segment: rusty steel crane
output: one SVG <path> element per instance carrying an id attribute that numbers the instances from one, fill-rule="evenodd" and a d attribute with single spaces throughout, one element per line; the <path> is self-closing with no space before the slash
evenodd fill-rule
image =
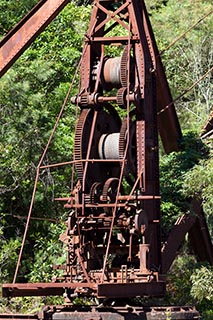
<path id="1" fill-rule="evenodd" d="M 79 109 L 79 116 L 76 123 L 74 147 L 74 162 L 77 175 L 75 186 L 71 192 L 70 197 L 58 199 L 66 202 L 64 206 L 69 210 L 66 232 L 60 236 L 67 249 L 67 263 L 62 267 L 64 274 L 51 283 L 3 284 L 3 296 L 8 297 L 30 295 L 60 295 L 65 293 L 67 300 L 71 301 L 77 295 L 102 299 L 112 299 L 131 298 L 139 296 L 161 297 L 165 294 L 166 286 L 165 276 L 186 233 L 189 232 L 195 250 L 201 260 L 206 259 L 213 264 L 213 252 L 210 238 L 201 205 L 195 200 L 191 203 L 197 215 L 180 217 L 162 248 L 160 226 L 161 221 L 160 207 L 158 144 L 158 131 L 166 153 L 179 150 L 178 142 L 181 137 L 181 131 L 173 102 L 144 2 L 143 0 L 125 0 L 121 1 L 95 0 L 93 6 L 88 32 L 85 37 L 80 74 L 80 88 L 78 94 L 70 99 Z M 40 1 L 36 9 L 3 41 L 0 51 L 0 64 L 2 75 L 11 65 L 13 58 L 21 54 L 23 48 L 30 43 L 25 40 L 33 39 L 42 25 L 39 21 L 36 28 L 31 19 L 40 9 L 47 25 L 68 1 L 54 1 L 54 8 L 48 9 L 51 15 L 45 14 L 42 8 L 52 1 Z M 21 45 L 13 48 L 13 43 L 17 43 L 17 34 L 25 33 L 31 25 L 34 31 L 25 36 Z M 197 315 L 196 311 L 190 309 L 184 313 L 190 315 L 192 320 Z M 116 46 L 118 55 L 110 56 L 111 46 Z M 6 53 L 9 46 L 11 53 Z M 70 312 L 69 319 L 74 319 Z M 98 319 L 105 319 L 103 315 Z"/>

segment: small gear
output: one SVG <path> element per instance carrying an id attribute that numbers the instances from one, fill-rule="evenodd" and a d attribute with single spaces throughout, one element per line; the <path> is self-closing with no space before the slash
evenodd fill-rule
<path id="1" fill-rule="evenodd" d="M 118 89 L 117 94 L 117 102 L 118 106 L 122 108 L 126 108 L 127 104 L 126 95 L 127 97 L 127 88 L 125 87 L 121 87 L 123 88 Z"/>
<path id="2" fill-rule="evenodd" d="M 87 93 L 83 93 L 80 97 L 80 106 L 83 108 L 88 108 L 89 100 L 89 94 Z"/>
<path id="3" fill-rule="evenodd" d="M 102 193 L 102 183 L 98 182 L 96 182 L 91 186 L 90 193 L 90 200 L 92 204 L 98 203 L 100 199 L 100 197 Z"/>
<path id="4" fill-rule="evenodd" d="M 109 178 L 105 183 L 103 188 L 102 197 L 102 201 L 107 202 L 113 203 L 115 202 L 118 190 L 119 179 L 117 178 Z"/>

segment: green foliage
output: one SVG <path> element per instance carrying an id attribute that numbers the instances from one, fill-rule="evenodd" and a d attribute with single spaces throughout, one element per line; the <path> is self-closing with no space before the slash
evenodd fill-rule
<path id="1" fill-rule="evenodd" d="M 188 198 L 195 197 L 203 200 L 203 207 L 206 215 L 210 233 L 213 234 L 212 195 L 212 190 L 213 182 L 212 175 L 213 171 L 212 154 L 211 144 L 208 148 L 197 136 L 196 133 L 188 132 L 184 137 L 180 144 L 182 152 L 177 153 L 173 153 L 161 157 L 161 184 L 162 200 L 163 228 L 163 233 L 168 232 L 170 228 L 181 214 L 190 212 Z M 202 314 L 204 320 L 211 319 L 213 306 L 212 301 L 212 281 L 213 273 L 212 269 L 205 266 L 199 266 L 193 257 L 184 254 L 176 259 L 170 271 L 168 278 L 167 294 L 168 304 L 196 304 L 198 309 Z"/>
<path id="2" fill-rule="evenodd" d="M 186 132 L 183 136 L 182 141 L 180 141 L 181 152 L 173 152 L 168 155 L 163 155 L 160 159 L 160 180 L 162 200 L 161 209 L 163 221 L 162 231 L 167 234 L 167 233 L 178 217 L 185 213 L 189 212 L 190 209 L 188 200 L 189 196 L 183 188 L 184 183 L 186 174 L 192 168 L 199 163 L 199 160 L 208 155 L 208 149 L 198 137 L 197 139 L 197 134 L 194 132 Z"/>
<path id="3" fill-rule="evenodd" d="M 55 121 L 68 90 L 79 59 L 81 55 L 83 36 L 86 30 L 90 15 L 90 8 L 78 7 L 71 2 L 66 7 L 1 79 L 0 84 L 0 150 L 1 154 L 0 161 L 0 221 L 1 225 L 0 258 L 1 282 L 12 282 L 20 245 L 19 238 L 23 236 L 25 225 L 25 218 L 28 212 L 37 165 L 54 126 Z M 55 197 L 66 195 L 70 192 L 69 187 L 71 174 L 69 166 L 65 167 L 60 167 L 53 170 L 47 169 L 41 171 L 40 173 L 32 216 L 45 219 L 43 221 L 31 220 L 18 277 L 18 281 L 49 281 L 55 273 L 52 269 L 53 263 L 63 263 L 64 259 L 62 245 L 58 239 L 63 227 L 59 224 L 51 224 L 44 218 L 53 218 L 61 221 L 64 211 L 61 206 L 52 202 Z M 75 124 L 75 108 L 68 102 L 57 131 L 44 159 L 44 164 L 68 161 L 72 160 L 73 137 Z M 11 12 L 14 18 L 0 19 L 0 34 L 2 35 L 30 9 L 26 0 L 22 4 L 11 1 L 2 1 L 0 5 L 0 17 L 6 12 L 5 17 Z M 20 310 L 22 304 L 19 298 L 13 302 L 14 310 Z M 29 307 L 31 302 L 26 299 L 25 304 Z M 28 1 L 31 6 L 36 2 Z M 77 91 L 74 87 L 72 94 Z M 36 306 L 37 300 L 33 299 Z"/>
<path id="4" fill-rule="evenodd" d="M 37 0 L 29 0 L 21 1 L 5 0 L 1 0 L 0 5 L 0 35 L 3 35 L 7 33 L 10 29 L 22 19 L 37 2 Z"/>
<path id="5" fill-rule="evenodd" d="M 188 197 L 195 196 L 200 199 L 202 199 L 203 209 L 204 209 L 210 230 L 211 235 L 213 235 L 213 216 L 212 212 L 213 202 L 212 195 L 213 187 L 213 158 L 211 152 L 208 159 L 200 161 L 193 169 L 187 172 L 184 176 L 183 191 Z"/>
<path id="6" fill-rule="evenodd" d="M 207 268 L 206 266 L 202 266 L 201 268 L 195 270 L 191 277 L 192 284 L 191 293 L 194 298 L 198 301 L 200 302 L 204 300 L 207 300 L 213 303 L 213 285 L 212 287 L 213 281 L 213 268 L 211 267 Z"/>
<path id="7" fill-rule="evenodd" d="M 29 282 L 47 282 L 52 280 L 52 277 L 57 275 L 57 271 L 53 270 L 53 265 L 60 265 L 66 262 L 66 258 L 65 251 L 59 239 L 60 234 L 62 233 L 64 228 L 64 224 L 57 223 L 57 224 L 50 223 L 46 231 L 48 235 L 44 236 L 39 232 L 35 233 L 30 237 L 35 240 L 33 263 L 30 264 L 29 269 L 28 278 L 27 276 Z"/>
<path id="8" fill-rule="evenodd" d="M 204 265 L 199 265 L 196 261 L 194 257 L 190 255 L 185 252 L 181 252 L 183 253 L 177 257 L 173 264 L 171 268 L 168 276 L 167 287 L 166 304 L 179 305 L 195 305 L 201 314 L 203 320 L 210 320 L 213 313 L 213 288 L 212 290 L 213 272 L 212 267 Z"/>
<path id="9" fill-rule="evenodd" d="M 201 140 L 197 138 L 195 133 L 188 132 L 184 137 L 180 144 L 182 151 L 178 153 L 173 153 L 161 157 L 161 186 L 163 199 L 162 203 L 163 223 L 163 233 L 168 232 L 170 228 L 181 214 L 189 212 L 190 209 L 188 199 L 194 197 L 203 200 L 203 207 L 206 214 L 210 232 L 212 236 L 213 219 L 212 212 L 212 187 L 213 183 L 212 176 L 213 169 L 212 164 L 212 155 L 211 144 L 208 148 Z M 169 280 L 167 289 L 168 293 L 167 299 L 169 304 L 196 304 L 198 309 L 202 312 L 203 319 L 211 319 L 212 313 L 212 278 L 213 274 L 212 269 L 205 266 L 199 266 L 193 257 L 184 254 L 176 259 L 170 271 L 168 278 Z"/>
<path id="10" fill-rule="evenodd" d="M 3 228 L 4 227 L 0 226 L 0 249 L 1 247 L 0 254 L 0 283 L 3 282 L 10 282 L 13 280 L 13 276 L 18 256 L 19 249 L 21 245 L 20 239 L 19 238 L 15 239 L 6 239 L 3 235 Z"/>
<path id="11" fill-rule="evenodd" d="M 191 290 L 191 295 L 195 300 L 198 308 L 202 315 L 202 319 L 207 320 L 211 320 L 213 315 L 213 289 L 212 285 L 213 281 L 213 268 L 209 266 L 199 266 L 201 267 L 195 269 L 191 276 L 191 281 L 192 285 Z"/>
<path id="12" fill-rule="evenodd" d="M 0 109 L 1 113 L 0 124 L 1 129 L 0 142 L 1 157 L 0 162 L 0 192 L 2 199 L 0 206 L 0 211 L 8 216 L 12 214 L 26 215 L 28 210 L 36 168 L 42 153 L 52 131 L 56 117 L 59 112 L 77 65 L 77 61 L 81 54 L 82 39 L 88 23 L 90 10 L 84 7 L 77 7 L 71 2 L 38 38 L 9 71 L 2 78 L 0 84 Z M 69 182 L 71 174 L 68 168 L 59 168 L 52 171 L 45 169 L 40 177 L 36 198 L 34 215 L 40 216 L 53 215 L 58 215 L 58 207 L 53 207 L 52 200 L 58 192 L 60 195 L 69 193 Z M 70 161 L 72 157 L 73 138 L 75 123 L 75 109 L 68 103 L 56 134 L 43 163 Z M 8 1 L 8 9 L 12 9 L 12 3 Z M 10 225 L 10 218 L 5 218 Z"/>
<path id="13" fill-rule="evenodd" d="M 212 320 L 213 318 L 213 310 L 207 310 L 203 312 L 202 315 L 202 319 L 205 320 Z"/>
<path id="14" fill-rule="evenodd" d="M 171 268 L 168 276 L 167 287 L 167 295 L 166 299 L 168 304 L 177 305 L 186 305 L 192 304 L 194 303 L 193 296 L 192 298 L 190 294 L 191 286 L 191 278 L 193 271 L 196 267 L 196 262 L 194 257 L 189 255 L 183 254 L 182 255 L 177 257 L 173 264 Z"/>
<path id="15" fill-rule="evenodd" d="M 162 57 L 171 90 L 174 98 L 178 97 L 205 73 L 210 69 L 212 65 L 213 47 L 211 39 L 212 38 L 211 31 L 213 27 L 213 22 L 212 15 L 210 15 L 200 23 L 182 38 L 163 53 Z M 174 0 L 169 0 L 165 6 L 161 6 L 158 10 L 151 11 L 151 20 L 158 45 L 160 51 L 164 50 L 168 46 L 177 38 L 181 35 L 196 22 L 206 14 L 212 10 L 212 5 L 211 1 L 207 1 L 197 0 L 196 2 L 182 0 L 178 1 Z M 211 105 L 213 89 L 212 91 L 211 73 L 199 83 L 189 92 L 176 102 L 176 107 L 181 124 L 183 129 L 200 129 L 208 116 L 212 107 Z"/>
<path id="16" fill-rule="evenodd" d="M 5 297 L 4 299 L 0 299 L 0 313 L 5 313 L 9 314 L 13 313 L 30 314 L 34 314 L 39 312 L 46 305 L 59 305 L 63 304 L 64 300 L 63 297 L 23 297 L 19 298 L 12 298 L 9 302 Z"/>
<path id="17" fill-rule="evenodd" d="M 157 12 L 159 9 L 167 4 L 168 0 L 148 0 L 150 1 L 145 1 L 146 5 L 148 11 L 155 12 Z"/>

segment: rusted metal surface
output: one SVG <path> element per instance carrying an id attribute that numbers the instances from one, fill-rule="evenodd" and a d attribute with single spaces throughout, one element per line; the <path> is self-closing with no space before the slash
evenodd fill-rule
<path id="1" fill-rule="evenodd" d="M 201 201 L 194 199 L 191 202 L 191 213 L 187 215 L 184 215 L 178 218 L 170 233 L 168 238 L 162 248 L 162 273 L 166 274 L 168 271 L 178 252 L 178 250 L 181 246 L 184 240 L 187 233 L 189 234 L 189 239 L 191 246 L 199 261 L 208 261 L 213 266 L 213 246 L 202 207 Z"/>
<path id="2" fill-rule="evenodd" d="M 128 0 L 120 2 L 95 0 L 88 31 L 86 35 L 82 57 L 80 86 L 78 94 L 70 99 L 76 105 L 80 114 L 76 122 L 74 149 L 74 160 L 68 163 L 76 166 L 71 185 L 73 186 L 69 197 L 55 199 L 59 201 L 65 201 L 64 208 L 69 210 L 66 223 L 66 230 L 60 237 L 67 250 L 67 262 L 61 266 L 55 266 L 55 270 L 62 270 L 63 274 L 55 278 L 53 283 L 24 283 L 2 284 L 3 297 L 64 295 L 71 305 L 75 297 L 90 297 L 98 299 L 112 299 L 154 296 L 163 296 L 165 292 L 165 282 L 163 274 L 167 272 L 186 233 L 190 231 L 190 238 L 200 257 L 208 256 L 211 263 L 213 262 L 208 234 L 202 214 L 195 210 L 199 217 L 191 216 L 184 216 L 178 220 L 161 252 L 160 217 L 159 165 L 158 144 L 158 126 L 166 153 L 179 150 L 178 141 L 181 136 L 181 131 L 164 71 L 145 6 L 144 1 Z M 38 2 L 37 9 L 32 11 L 3 41 L 0 56 L 3 73 L 18 56 L 65 5 L 68 1 L 54 1 L 49 0 Z M 162 320 L 167 319 L 169 311 L 174 317 L 171 319 L 198 319 L 199 315 L 196 310 L 181 308 L 175 310 L 170 307 L 144 309 L 140 308 L 117 310 L 105 310 L 96 308 L 85 310 L 61 307 L 46 309 L 39 315 L 39 319 L 90 319 L 114 320 L 127 319 Z M 106 55 L 110 46 L 116 46 L 119 52 L 117 57 Z M 202 244 L 200 250 L 196 234 L 199 230 L 201 234 Z M 117 35 L 117 25 L 122 29 L 122 35 Z M 16 40 L 19 36 L 24 39 L 18 45 Z M 6 53 L 7 47 L 12 51 Z"/>
<path id="3" fill-rule="evenodd" d="M 89 294 L 88 289 L 92 283 L 96 286 L 97 292 L 93 289 L 93 295 L 104 297 L 119 297 L 143 295 L 160 296 L 165 293 L 165 282 L 160 279 L 157 271 L 161 263 L 159 233 L 160 212 L 159 205 L 158 139 L 155 73 L 149 71 L 153 68 L 152 54 L 145 31 L 145 24 L 142 18 L 145 7 L 144 2 L 133 1 L 115 4 L 110 1 L 95 1 L 85 44 L 81 72 L 81 85 L 78 95 L 72 98 L 72 102 L 77 104 L 81 109 L 80 115 L 76 127 L 75 136 L 74 159 L 78 176 L 78 181 L 64 207 L 71 210 L 68 227 L 62 238 L 68 247 L 68 255 L 67 272 L 64 276 L 67 282 L 74 283 L 80 281 L 84 287 L 82 294 Z M 104 56 L 108 46 L 115 46 L 120 47 L 121 54 L 116 57 Z M 109 35 L 118 24 L 123 29 L 126 37 Z M 117 102 L 118 108 L 123 109 L 123 115 L 112 106 L 110 102 Z M 123 184 L 126 178 L 130 191 L 126 192 Z"/>
<path id="4" fill-rule="evenodd" d="M 148 307 L 128 306 L 118 307 L 104 307 L 86 306 L 82 307 L 65 305 L 66 306 L 53 306 L 45 307 L 37 314 L 32 315 L 12 314 L 0 314 L 0 319 L 3 320 L 17 319 L 18 320 L 36 319 L 43 320 L 65 320 L 63 319 L 72 320 L 167 320 L 168 318 L 174 320 L 199 320 L 200 318 L 198 311 L 193 307 L 189 306 L 175 307 L 166 306 L 162 307 Z"/>
<path id="5" fill-rule="evenodd" d="M 194 224 L 196 220 L 196 216 L 194 215 L 182 215 L 184 216 L 179 217 L 176 222 L 171 231 L 167 240 L 163 246 L 161 252 L 162 250 L 162 273 L 166 274 L 169 270 L 169 269 L 177 254 L 178 250 L 181 246 L 184 240 L 186 235 Z"/>
<path id="6" fill-rule="evenodd" d="M 194 308 L 190 307 L 172 307 L 174 308 L 169 307 L 153 308 L 155 307 L 145 308 L 134 307 L 128 306 L 130 307 L 116 308 L 94 309 L 85 311 L 83 310 L 78 310 L 78 312 L 70 312 L 67 310 L 63 310 L 59 313 L 52 314 L 52 319 L 57 320 L 67 319 L 70 320 L 80 320 L 84 319 L 93 320 L 167 320 L 170 314 L 171 319 L 186 320 L 192 319 L 196 320 L 200 319 L 199 314 Z"/>
<path id="7" fill-rule="evenodd" d="M 74 151 L 74 161 L 78 179 L 71 184 L 75 186 L 65 206 L 70 210 L 66 232 L 60 237 L 67 247 L 67 263 L 64 269 L 64 274 L 53 283 L 3 285 L 3 296 L 61 294 L 66 290 L 71 298 L 73 293 L 84 296 L 111 297 L 132 297 L 140 295 L 161 296 L 165 293 L 165 282 L 159 278 L 159 270 L 161 263 L 159 229 L 160 231 L 160 212 L 157 111 L 156 99 L 157 94 L 155 73 L 151 72 L 153 68 L 153 52 L 150 48 L 144 17 L 145 3 L 134 0 L 116 4 L 112 1 L 101 1 L 95 0 L 90 23 L 86 38 L 82 60 L 80 88 L 79 93 L 71 99 L 80 109 L 80 115 L 76 125 Z M 119 57 L 104 56 L 108 46 L 118 46 Z M 119 24 L 126 36 L 121 38 L 112 32 Z M 110 104 L 110 101 L 117 102 L 118 108 Z M 125 178 L 129 186 L 126 191 Z M 122 109 L 122 117 L 120 112 L 117 108 Z"/>
<path id="8" fill-rule="evenodd" d="M 167 320 L 165 319 L 180 320 L 195 319 L 199 320 L 200 318 L 199 312 L 194 307 L 188 306 L 190 307 L 184 306 L 167 306 L 169 307 L 163 306 L 165 307 L 152 307 L 151 306 L 150 311 L 147 311 L 145 319 L 150 320 Z"/>
<path id="9" fill-rule="evenodd" d="M 29 14 L 25 16 L 23 20 L 18 23 L 6 36 L 6 37 L 1 40 L 0 45 L 0 78 L 29 46 L 34 40 L 45 28 L 58 14 L 67 4 L 70 0 L 41 0 L 29 13 Z"/>
<path id="10" fill-rule="evenodd" d="M 61 283 L 57 283 L 51 282 L 53 283 L 23 283 L 7 284 L 3 284 L 2 287 L 2 293 L 3 297 L 9 297 L 36 296 L 63 295 L 64 292 L 69 289 L 69 290 L 73 290 L 73 289 L 85 287 L 90 288 L 96 290 L 96 285 L 93 283 L 64 283 L 66 282 Z"/>
<path id="11" fill-rule="evenodd" d="M 165 295 L 165 281 L 158 281 L 156 284 L 156 281 L 151 282 L 147 282 L 145 278 L 144 281 L 145 282 L 133 283 L 109 284 L 99 284 L 98 287 L 98 297 L 103 298 L 131 298 L 139 296 L 139 297 L 144 296 L 152 296 L 155 291 L 155 295 L 160 297 Z"/>
<path id="12" fill-rule="evenodd" d="M 45 307 L 37 314 L 32 315 L 20 314 L 0 314 L 0 319 L 3 320 L 17 319 L 18 320 L 36 319 L 43 320 L 65 320 L 63 319 L 72 320 L 167 320 L 169 316 L 169 318 L 173 320 L 199 320 L 200 318 L 198 311 L 193 307 L 189 306 L 177 307 L 138 307 L 134 306 L 112 307 L 87 307 L 89 306 L 81 307 L 76 307 L 66 305 L 68 306 L 53 306 Z"/>
<path id="13" fill-rule="evenodd" d="M 192 205 L 192 211 L 196 216 L 196 220 L 192 227 L 189 231 L 189 240 L 194 251 L 199 261 L 208 261 L 212 266 L 213 264 L 213 246 L 206 221 L 204 212 L 202 206 L 202 202 L 199 200 L 193 199 L 191 203 Z"/>

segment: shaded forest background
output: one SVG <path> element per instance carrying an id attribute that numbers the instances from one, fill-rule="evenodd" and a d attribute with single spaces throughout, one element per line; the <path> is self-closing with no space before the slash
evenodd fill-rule
<path id="1" fill-rule="evenodd" d="M 50 135 L 81 56 L 83 40 L 89 21 L 92 5 L 82 1 L 73 1 L 67 6 L 0 80 L 0 233 L 0 283 L 12 281 L 26 222 L 37 166 Z M 162 210 L 163 221 L 162 232 L 166 235 L 177 218 L 190 210 L 187 199 L 193 195 L 202 200 L 211 236 L 213 239 L 213 140 L 201 140 L 199 136 L 212 109 L 213 93 L 212 75 L 210 73 L 189 92 L 176 101 L 176 108 L 183 132 L 183 138 L 181 142 L 181 152 L 167 155 L 161 150 L 160 162 L 161 176 Z M 193 0 L 171 0 L 163 1 L 151 0 L 146 2 L 152 24 L 174 100 L 212 67 L 213 57 L 213 20 L 211 14 L 171 47 L 164 51 L 170 43 L 212 9 L 211 1 Z M 66 213 L 62 206 L 52 201 L 56 197 L 70 194 L 70 167 L 43 170 L 40 176 L 33 212 L 22 262 L 18 276 L 18 281 L 50 281 L 53 275 L 52 264 L 63 263 L 65 258 L 61 243 L 58 239 L 64 227 Z M 206 320 L 213 318 L 213 269 L 207 264 L 199 264 L 186 241 L 170 271 L 168 285 L 168 293 L 164 303 L 181 305 L 196 304 Z M 45 164 L 68 161 L 72 160 L 75 120 L 75 107 L 68 103 L 53 141 L 44 160 Z M 36 0 L 16 1 L 12 0 L 0 0 L 0 35 L 1 39 L 38 1 Z M 5 299 L 0 299 L 0 310 L 26 311 L 39 309 L 41 305 L 49 302 L 49 298 L 21 299 L 12 299 L 9 308 Z M 77 91 L 78 86 L 76 82 L 73 94 Z"/>

